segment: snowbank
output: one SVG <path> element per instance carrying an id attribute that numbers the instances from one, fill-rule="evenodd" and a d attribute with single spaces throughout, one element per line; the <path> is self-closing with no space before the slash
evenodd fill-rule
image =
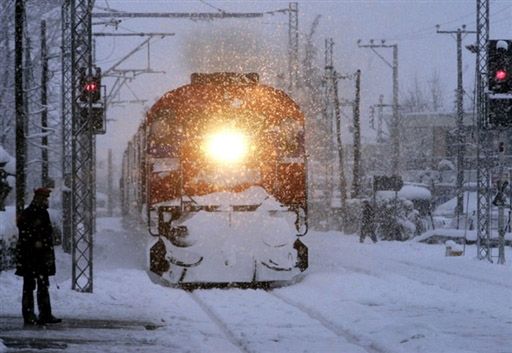
<path id="1" fill-rule="evenodd" d="M 16 226 L 15 217 L 15 206 L 7 206 L 5 211 L 0 211 L 0 240 L 8 241 L 13 235 L 17 240 L 18 231 Z"/>
<path id="2" fill-rule="evenodd" d="M 457 203 L 457 198 L 455 197 L 440 205 L 434 210 L 433 214 L 440 216 L 454 216 L 455 210 Z M 463 198 L 463 206 L 466 213 L 473 214 L 473 212 L 476 212 L 477 204 L 477 193 L 473 192 L 465 191 Z"/>
<path id="3" fill-rule="evenodd" d="M 414 185 L 404 185 L 398 193 L 398 196 L 409 200 L 431 200 L 432 196 L 430 191 L 425 187 L 418 186 Z"/>
<path id="4" fill-rule="evenodd" d="M 431 192 L 427 187 L 418 185 L 407 184 L 402 187 L 398 193 L 398 197 L 403 199 L 412 200 L 431 200 L 432 196 Z M 377 191 L 376 195 L 377 199 L 383 200 L 387 200 L 395 198 L 395 191 L 387 191 Z"/>
<path id="5" fill-rule="evenodd" d="M 11 174 L 15 174 L 16 167 L 15 162 L 15 158 L 8 154 L 2 146 L 0 146 L 0 163 L 6 163 L 6 164 L 3 168 L 7 173 Z"/>
<path id="6" fill-rule="evenodd" d="M 475 230 L 453 229 L 449 228 L 440 229 L 430 230 L 417 237 L 414 238 L 414 241 L 418 242 L 435 243 L 440 243 L 445 241 L 449 239 L 453 240 L 457 242 L 462 242 L 464 238 L 467 242 L 476 242 L 477 238 L 477 231 Z M 512 242 L 512 233 L 505 233 L 505 242 Z M 496 231 L 491 232 L 491 240 L 498 239 L 498 235 Z"/>

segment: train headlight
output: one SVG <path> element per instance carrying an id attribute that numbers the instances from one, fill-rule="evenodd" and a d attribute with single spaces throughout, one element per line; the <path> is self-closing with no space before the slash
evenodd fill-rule
<path id="1" fill-rule="evenodd" d="M 204 148 L 208 157 L 217 162 L 227 164 L 231 164 L 243 161 L 249 150 L 249 139 L 244 133 L 238 130 L 230 129 L 225 129 L 207 136 Z"/>

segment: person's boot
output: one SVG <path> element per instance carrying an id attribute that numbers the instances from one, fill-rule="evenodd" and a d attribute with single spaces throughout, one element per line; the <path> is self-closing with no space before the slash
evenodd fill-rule
<path id="1" fill-rule="evenodd" d="M 33 291 L 28 290 L 24 290 L 23 292 L 22 299 L 22 313 L 24 321 L 24 325 L 30 326 L 32 325 L 36 325 L 38 322 L 37 318 L 34 312 L 34 302 Z"/>
<path id="2" fill-rule="evenodd" d="M 56 317 L 50 314 L 49 316 L 40 316 L 39 320 L 37 321 L 39 325 L 52 324 L 54 324 L 62 322 L 62 319 Z"/>
<path id="3" fill-rule="evenodd" d="M 49 324 L 53 324 L 62 322 L 62 320 L 52 315 L 52 312 L 48 288 L 47 281 L 40 281 L 38 283 L 37 300 L 40 314 L 38 322 L 40 325 Z"/>

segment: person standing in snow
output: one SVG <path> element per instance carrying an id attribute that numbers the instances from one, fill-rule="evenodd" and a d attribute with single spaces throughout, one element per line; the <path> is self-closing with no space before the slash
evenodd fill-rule
<path id="1" fill-rule="evenodd" d="M 375 217 L 374 210 L 368 200 L 363 201 L 362 217 L 362 221 L 360 233 L 360 242 L 363 243 L 366 236 L 369 236 L 375 244 L 377 242 L 377 238 L 375 232 Z"/>
<path id="2" fill-rule="evenodd" d="M 31 203 L 20 215 L 17 221 L 19 232 L 19 237 L 16 250 L 16 275 L 23 277 L 22 312 L 25 325 L 56 323 L 63 321 L 52 315 L 49 292 L 49 276 L 55 275 L 55 256 L 52 235 L 53 231 L 49 216 L 48 209 L 49 204 L 48 200 L 51 190 L 47 188 L 39 188 L 34 191 L 34 197 Z M 39 319 L 35 316 L 34 307 L 34 297 L 33 292 L 37 286 L 37 302 L 39 310 Z"/>
<path id="3" fill-rule="evenodd" d="M 9 193 L 11 189 L 10 185 L 9 185 L 7 180 L 8 174 L 4 169 L 6 162 L 0 162 L 0 211 L 5 211 L 5 200 Z"/>

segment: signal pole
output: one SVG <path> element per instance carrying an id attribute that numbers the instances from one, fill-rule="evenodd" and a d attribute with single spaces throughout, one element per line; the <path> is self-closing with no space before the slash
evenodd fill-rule
<path id="1" fill-rule="evenodd" d="M 361 70 L 358 69 L 355 74 L 355 97 L 353 105 L 353 122 L 354 126 L 353 143 L 353 153 L 354 161 L 353 172 L 352 193 L 352 197 L 357 198 L 360 194 L 361 165 L 361 150 L 360 117 L 360 88 Z"/>
<path id="2" fill-rule="evenodd" d="M 112 149 L 108 149 L 108 166 L 107 187 L 107 216 L 112 218 L 113 214 L 113 174 L 112 153 Z"/>
<path id="3" fill-rule="evenodd" d="M 361 40 L 357 40 L 358 47 L 371 49 L 374 53 L 392 69 L 393 90 L 392 107 L 391 140 L 392 148 L 392 161 L 391 171 L 393 175 L 400 175 L 400 131 L 399 127 L 400 123 L 398 97 L 399 88 L 398 77 L 398 45 L 396 44 L 387 45 L 385 40 L 381 40 L 381 44 L 375 44 L 373 39 L 370 39 L 369 44 L 361 45 Z M 375 48 L 392 48 L 392 63 L 385 59 Z"/>
<path id="4" fill-rule="evenodd" d="M 42 66 L 41 79 L 41 105 L 42 109 L 41 114 L 42 143 L 41 155 L 42 159 L 41 178 L 42 186 L 49 186 L 48 143 L 48 122 L 47 117 L 48 113 L 47 100 L 48 66 L 48 59 L 46 41 L 46 21 L 42 20 L 41 23 L 41 62 Z"/>
<path id="5" fill-rule="evenodd" d="M 456 182 L 457 194 L 456 217 L 456 226 L 458 230 L 460 226 L 460 217 L 463 213 L 464 209 L 463 207 L 464 199 L 463 187 L 464 173 L 464 152 L 465 150 L 463 129 L 464 131 L 463 118 L 463 98 L 464 92 L 463 85 L 462 62 L 462 35 L 465 34 L 476 33 L 476 31 L 471 31 L 465 30 L 466 26 L 464 25 L 456 30 L 444 31 L 439 30 L 440 25 L 436 25 L 436 32 L 440 34 L 456 34 L 457 50 L 457 95 L 456 102 L 457 116 L 456 120 L 457 132 L 457 175 Z"/>
<path id="6" fill-rule="evenodd" d="M 24 0 L 16 0 L 15 7 L 15 98 L 16 120 L 16 214 L 18 215 L 24 210 L 25 192 L 25 167 L 26 155 L 25 124 L 27 117 L 24 103 L 25 99 L 23 84 L 23 44 L 24 32 L 25 6 Z"/>

